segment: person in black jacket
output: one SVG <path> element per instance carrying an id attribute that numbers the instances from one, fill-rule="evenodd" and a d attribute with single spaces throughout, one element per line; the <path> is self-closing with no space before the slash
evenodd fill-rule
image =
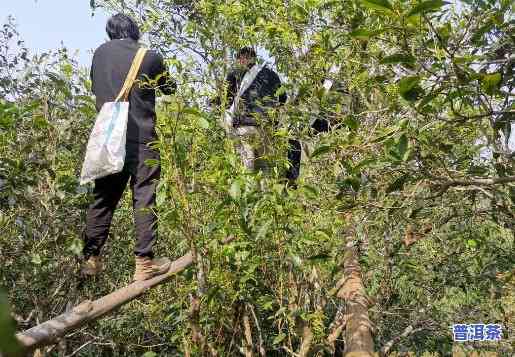
<path id="1" fill-rule="evenodd" d="M 155 127 L 156 118 L 155 105 L 157 88 L 164 94 L 172 94 L 176 85 L 170 81 L 168 71 L 161 56 L 156 51 L 148 50 L 139 69 L 137 80 L 130 93 L 125 165 L 122 172 L 95 180 L 94 199 L 87 212 L 84 253 L 85 260 L 82 271 L 85 275 L 94 275 L 102 271 L 102 263 L 100 258 L 101 250 L 106 241 L 114 211 L 129 181 L 132 193 L 137 242 L 134 251 L 136 258 L 136 269 L 133 280 L 144 280 L 167 271 L 171 262 L 166 258 L 154 258 L 153 248 L 157 235 L 157 219 L 151 209 L 155 205 L 156 193 L 156 186 L 160 176 L 160 165 L 149 165 L 144 161 L 151 159 L 155 162 L 159 162 L 160 156 L 159 152 L 149 147 L 149 143 L 157 139 Z M 114 101 L 120 91 L 139 46 L 140 33 L 137 24 L 129 17 L 123 14 L 116 14 L 108 20 L 106 30 L 110 40 L 99 47 L 94 54 L 91 69 L 92 90 L 96 97 L 96 107 L 99 112 L 104 103 Z"/>
<path id="2" fill-rule="evenodd" d="M 279 76 L 271 69 L 266 66 L 264 66 L 250 86 L 241 96 L 240 103 L 233 122 L 234 127 L 253 126 L 257 125 L 256 117 L 263 117 L 266 113 L 266 109 L 285 103 L 287 99 L 285 92 L 277 96 L 277 91 L 281 86 L 281 82 Z M 238 51 L 236 58 L 237 64 L 233 70 L 227 75 L 228 89 L 228 105 L 232 103 L 239 89 L 244 76 L 248 70 L 252 68 L 256 63 L 257 56 L 255 50 L 249 47 L 244 47 Z"/>
<path id="3" fill-rule="evenodd" d="M 286 102 L 287 97 L 285 93 L 278 94 L 278 90 L 281 86 L 280 78 L 274 71 L 265 65 L 259 72 L 247 89 L 243 92 L 233 115 L 233 123 L 234 131 L 240 139 L 237 149 L 245 166 L 252 171 L 269 169 L 263 158 L 266 154 L 268 144 L 262 126 L 269 118 L 267 111 Z M 228 99 L 226 106 L 230 107 L 237 95 L 245 75 L 258 62 L 255 50 L 249 47 L 244 47 L 237 52 L 236 59 L 236 66 L 231 70 L 226 79 Z M 215 102 L 219 102 L 219 98 Z"/>

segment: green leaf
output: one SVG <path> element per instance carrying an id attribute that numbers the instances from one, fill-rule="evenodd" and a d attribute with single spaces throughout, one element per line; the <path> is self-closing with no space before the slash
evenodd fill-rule
<path id="1" fill-rule="evenodd" d="M 424 110 L 424 107 L 429 104 L 436 98 L 438 97 L 438 94 L 436 93 L 432 93 L 424 97 L 418 105 L 418 110 Z"/>
<path id="2" fill-rule="evenodd" d="M 307 260 L 314 260 L 319 261 L 326 260 L 332 257 L 326 253 L 320 253 L 313 256 L 308 257 Z"/>
<path id="3" fill-rule="evenodd" d="M 466 245 L 470 248 L 476 248 L 478 244 L 477 245 L 477 241 L 473 239 L 469 239 L 468 241 L 467 239 Z"/>
<path id="4" fill-rule="evenodd" d="M 348 176 L 341 179 L 336 182 L 336 183 L 338 187 L 342 190 L 346 191 L 351 188 L 354 192 L 358 192 L 361 186 L 361 179 L 358 177 L 352 176 Z"/>
<path id="5" fill-rule="evenodd" d="M 408 149 L 408 140 L 405 134 L 402 134 L 397 143 L 397 151 L 399 155 L 400 158 L 404 161 L 408 160 L 406 155 L 409 154 Z"/>
<path id="6" fill-rule="evenodd" d="M 21 356 L 22 354 L 22 349 L 19 345 L 18 341 L 15 336 L 16 330 L 10 312 L 8 301 L 6 297 L 2 291 L 0 291 L 0 352 L 6 354 L 4 355 Z"/>
<path id="7" fill-rule="evenodd" d="M 384 32 L 384 30 L 376 30 L 372 31 L 365 29 L 357 29 L 348 34 L 352 37 L 361 40 L 368 40 L 372 37 L 376 36 Z"/>
<path id="8" fill-rule="evenodd" d="M 285 85 L 280 86 L 277 90 L 276 89 L 275 96 L 278 97 L 282 95 L 287 93 L 287 89 Z"/>
<path id="9" fill-rule="evenodd" d="M 383 58 L 380 62 L 382 64 L 396 64 L 400 63 L 404 64 L 413 65 L 416 61 L 416 59 L 412 56 L 408 54 L 397 53 Z"/>
<path id="10" fill-rule="evenodd" d="M 31 258 L 31 262 L 36 265 L 41 265 L 43 261 L 40 255 L 36 253 L 33 253 Z"/>
<path id="11" fill-rule="evenodd" d="M 229 190 L 229 195 L 235 200 L 239 200 L 239 199 L 241 196 L 241 191 L 240 184 L 236 181 L 234 181 L 231 186 Z"/>
<path id="12" fill-rule="evenodd" d="M 188 114 L 196 116 L 200 116 L 202 115 L 198 109 L 197 108 L 189 107 L 190 108 L 186 108 L 182 111 L 184 114 Z"/>
<path id="13" fill-rule="evenodd" d="M 420 83 L 420 76 L 408 76 L 401 79 L 398 84 L 399 91 L 401 95 L 403 95 L 407 93 Z"/>
<path id="14" fill-rule="evenodd" d="M 315 199 L 318 198 L 319 194 L 316 188 L 313 186 L 306 184 L 302 186 L 307 198 L 311 199 Z"/>
<path id="15" fill-rule="evenodd" d="M 256 240 L 259 240 L 265 237 L 272 222 L 273 221 L 269 220 L 260 226 L 256 236 Z"/>
<path id="16" fill-rule="evenodd" d="M 281 333 L 275 337 L 272 343 L 274 344 L 272 345 L 276 345 L 280 343 L 286 338 L 286 334 L 282 333 Z"/>
<path id="17" fill-rule="evenodd" d="M 429 1 L 424 1 L 416 5 L 407 15 L 407 17 L 410 17 L 418 14 L 424 12 L 432 12 L 436 11 L 442 7 L 443 6 L 448 4 L 450 3 L 445 1 L 439 0 L 427 0 Z"/>
<path id="18" fill-rule="evenodd" d="M 0 116 L 0 128 L 6 130 L 12 127 L 13 127 L 14 121 L 13 119 L 6 116 Z"/>
<path id="19" fill-rule="evenodd" d="M 69 79 L 72 77 L 73 73 L 73 67 L 70 63 L 66 63 L 62 65 L 62 70 L 66 77 Z"/>
<path id="20" fill-rule="evenodd" d="M 314 157 L 320 156 L 330 151 L 331 151 L 332 147 L 331 145 L 322 145 L 315 149 L 314 151 L 311 155 L 311 158 L 316 158 Z"/>
<path id="21" fill-rule="evenodd" d="M 390 127 L 387 129 L 380 135 L 371 141 L 374 143 L 378 143 L 384 141 L 388 139 L 399 130 L 398 129 L 397 127 Z"/>
<path id="22" fill-rule="evenodd" d="M 79 257 L 80 257 L 83 249 L 83 245 L 82 240 L 78 239 L 74 239 L 68 247 L 68 251 L 69 251 Z"/>
<path id="23" fill-rule="evenodd" d="M 354 131 L 359 128 L 360 122 L 353 116 L 348 116 L 344 119 L 344 123 L 350 130 Z"/>
<path id="24" fill-rule="evenodd" d="M 387 193 L 395 192 L 396 191 L 400 191 L 403 189 L 404 185 L 410 176 L 407 174 L 403 174 L 405 175 L 402 175 L 396 179 L 387 187 L 386 192 Z"/>
<path id="25" fill-rule="evenodd" d="M 391 4 L 390 4 L 388 0 L 361 0 L 362 4 L 366 7 L 370 9 L 378 10 L 383 11 L 387 11 L 392 12 L 393 8 Z"/>
<path id="26" fill-rule="evenodd" d="M 418 76 L 408 76 L 401 79 L 398 84 L 399 94 L 406 100 L 411 101 L 415 101 L 423 95 L 423 91 L 419 84 L 422 79 Z"/>
<path id="27" fill-rule="evenodd" d="M 209 129 L 210 125 L 208 121 L 203 117 L 199 117 L 198 119 L 198 123 L 201 128 L 205 129 Z"/>
<path id="28" fill-rule="evenodd" d="M 500 73 L 494 73 L 492 74 L 488 74 L 483 76 L 481 80 L 481 85 L 484 91 L 489 94 L 493 94 L 493 92 L 497 89 L 502 77 Z"/>
<path id="29" fill-rule="evenodd" d="M 144 161 L 145 165 L 152 167 L 157 167 L 160 163 L 160 161 L 156 159 L 147 159 Z"/>

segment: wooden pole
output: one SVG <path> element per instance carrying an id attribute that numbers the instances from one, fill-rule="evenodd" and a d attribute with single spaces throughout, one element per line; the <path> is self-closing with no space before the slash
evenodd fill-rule
<path id="1" fill-rule="evenodd" d="M 193 260 L 191 252 L 172 262 L 171 266 L 168 272 L 148 280 L 135 282 L 97 300 L 86 300 L 71 310 L 60 315 L 50 320 L 19 333 L 16 336 L 21 345 L 27 350 L 31 350 L 54 343 L 59 338 L 87 323 L 95 320 L 113 311 L 143 294 L 148 290 L 168 281 L 177 273 L 182 271 L 192 264 Z M 229 237 L 222 243 L 228 243 L 235 238 Z"/>

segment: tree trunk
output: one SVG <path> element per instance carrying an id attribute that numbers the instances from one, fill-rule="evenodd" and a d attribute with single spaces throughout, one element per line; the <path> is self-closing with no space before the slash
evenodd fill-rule
<path id="1" fill-rule="evenodd" d="M 372 326 L 368 314 L 369 299 L 366 295 L 361 276 L 361 271 L 357 257 L 356 249 L 348 242 L 346 249 L 343 263 L 344 275 L 341 283 L 337 284 L 341 287 L 336 295 L 340 298 L 345 300 L 346 308 L 346 318 L 345 347 L 344 357 L 368 357 L 374 356 L 374 346 L 371 332 Z"/>

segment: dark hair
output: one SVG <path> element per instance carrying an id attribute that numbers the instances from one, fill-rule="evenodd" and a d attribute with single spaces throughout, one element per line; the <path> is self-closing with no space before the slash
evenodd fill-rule
<path id="1" fill-rule="evenodd" d="M 256 51 L 253 48 L 249 47 L 242 47 L 237 53 L 236 58 L 246 57 L 249 58 L 254 58 L 258 55 L 256 55 Z"/>
<path id="2" fill-rule="evenodd" d="M 110 18 L 107 23 L 106 27 L 106 31 L 108 35 L 111 40 L 118 39 L 127 39 L 129 38 L 138 41 L 140 38 L 140 32 L 138 26 L 134 20 L 130 17 L 122 13 L 118 13 Z"/>

